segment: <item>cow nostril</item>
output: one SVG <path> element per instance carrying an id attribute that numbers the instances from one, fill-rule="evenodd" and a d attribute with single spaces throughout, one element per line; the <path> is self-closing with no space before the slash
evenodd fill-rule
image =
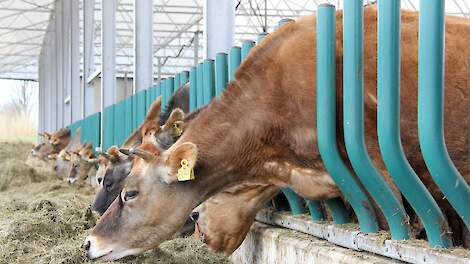
<path id="1" fill-rule="evenodd" d="M 191 220 L 195 222 L 198 220 L 199 216 L 199 212 L 192 212 L 190 216 Z"/>
<path id="2" fill-rule="evenodd" d="M 87 251 L 89 250 L 91 246 L 91 242 L 89 240 L 85 241 L 85 243 L 83 244 L 83 248 Z"/>
<path id="3" fill-rule="evenodd" d="M 53 168 L 55 172 L 56 171 L 58 170 L 58 166 L 54 166 Z"/>
<path id="4" fill-rule="evenodd" d="M 98 184 L 101 184 L 102 180 L 102 178 L 100 177 L 97 178 Z"/>

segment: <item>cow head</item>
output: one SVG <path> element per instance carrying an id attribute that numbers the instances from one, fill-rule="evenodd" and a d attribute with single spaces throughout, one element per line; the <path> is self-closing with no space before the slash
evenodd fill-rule
<path id="1" fill-rule="evenodd" d="M 184 130 L 184 125 L 183 121 L 185 114 L 181 109 L 177 108 L 171 112 L 169 117 L 165 123 L 160 127 L 160 131 L 154 135 L 155 139 L 154 143 L 162 150 L 165 150 L 172 146 L 182 134 Z"/>
<path id="2" fill-rule="evenodd" d="M 56 153 L 65 148 L 70 141 L 71 136 L 71 132 L 70 129 L 66 128 L 62 128 L 51 135 L 50 136 L 49 142 L 52 146 L 55 152 Z"/>
<path id="3" fill-rule="evenodd" d="M 53 164 L 53 169 L 57 176 L 61 179 L 67 180 L 70 166 L 71 164 L 71 153 L 69 150 L 63 149 L 56 155 L 51 155 L 48 157 L 52 160 Z"/>
<path id="4" fill-rule="evenodd" d="M 97 181 L 100 182 L 101 187 L 95 197 L 93 204 L 93 209 L 102 215 L 120 193 L 122 189 L 123 182 L 130 172 L 133 160 L 133 157 L 124 155 L 120 153 L 118 147 L 112 146 L 106 153 L 102 153 L 99 158 L 99 168 L 97 174 Z"/>
<path id="5" fill-rule="evenodd" d="M 172 147 L 163 153 L 154 145 L 149 143 L 145 143 L 135 149 L 129 151 L 135 158 L 130 174 L 126 179 L 121 192 L 101 218 L 90 235 L 86 239 L 84 244 L 88 257 L 94 259 L 99 258 L 108 260 L 121 258 L 130 255 L 134 255 L 155 247 L 178 231 L 185 223 L 188 216 L 194 207 L 200 203 L 201 190 L 192 186 L 196 181 L 178 182 L 178 172 L 183 160 L 189 170 L 194 168 L 197 156 L 197 147 L 192 143 L 183 143 Z"/>
<path id="6" fill-rule="evenodd" d="M 90 170 L 98 163 L 98 159 L 95 158 L 93 151 L 93 146 L 90 142 L 90 144 L 85 144 L 80 150 L 76 151 L 70 153 L 70 164 L 68 176 L 68 182 L 73 183 L 78 180 L 82 181 L 88 179 Z M 91 184 L 94 185 L 94 183 Z"/>
<path id="7" fill-rule="evenodd" d="M 54 147 L 50 144 L 51 134 L 45 132 L 43 133 L 38 133 L 38 135 L 42 138 L 42 142 L 33 147 L 30 153 L 30 157 L 35 158 L 46 161 L 48 160 L 48 155 L 51 155 L 54 151 Z"/>
<path id="8" fill-rule="evenodd" d="M 238 185 L 218 193 L 196 208 L 191 215 L 192 219 L 196 223 L 195 236 L 200 238 L 207 245 L 209 249 L 229 255 L 235 251 L 243 241 L 251 226 L 254 220 L 256 213 L 263 207 L 266 202 L 278 192 L 279 188 L 275 186 L 271 185 L 252 183 Z"/>

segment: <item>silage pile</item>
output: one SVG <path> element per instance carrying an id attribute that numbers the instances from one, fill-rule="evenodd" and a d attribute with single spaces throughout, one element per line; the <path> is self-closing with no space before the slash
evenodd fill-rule
<path id="1" fill-rule="evenodd" d="M 24 143 L 0 143 L 0 263 L 86 263 L 87 261 L 80 247 L 86 235 L 96 222 L 97 218 L 89 207 L 94 195 L 92 189 L 86 186 L 71 186 L 59 180 L 48 170 L 34 165 L 36 163 L 26 162 L 31 145 Z M 227 258 L 207 251 L 206 247 L 197 241 L 187 237 L 187 239 L 177 239 L 163 243 L 158 249 L 137 257 L 129 257 L 118 262 L 120 263 L 228 263 Z"/>

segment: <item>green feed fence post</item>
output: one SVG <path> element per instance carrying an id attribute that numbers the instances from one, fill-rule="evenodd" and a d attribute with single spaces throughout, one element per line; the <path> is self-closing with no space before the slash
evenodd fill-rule
<path id="1" fill-rule="evenodd" d="M 430 245 L 434 247 L 450 247 L 452 244 L 447 221 L 437 204 L 409 163 L 403 151 L 400 135 L 400 0 L 379 0 L 378 5 L 378 84 L 377 88 L 378 102 L 377 112 L 379 145 L 384 162 L 394 181 L 411 206 L 420 218 L 425 228 Z"/>
<path id="2" fill-rule="evenodd" d="M 249 52 L 255 45 L 254 41 L 250 40 L 245 40 L 244 42 L 243 40 L 241 51 L 241 61 L 242 61 L 248 56 Z"/>
<path id="3" fill-rule="evenodd" d="M 163 90 L 165 89 L 162 89 L 163 85 L 162 87 L 163 83 L 163 80 L 160 80 L 157 85 L 156 90 L 156 95 L 155 100 L 158 96 L 162 96 L 163 94 Z"/>
<path id="4" fill-rule="evenodd" d="M 177 73 L 174 78 L 174 86 L 173 91 L 172 93 L 176 91 L 180 86 L 181 78 L 181 73 Z"/>
<path id="5" fill-rule="evenodd" d="M 368 233 L 378 232 L 377 219 L 373 209 L 373 205 L 367 196 L 361 185 L 345 164 L 341 156 L 337 145 L 336 124 L 336 51 L 335 47 L 336 43 L 336 26 L 335 9 L 333 5 L 323 4 L 318 6 L 317 15 L 317 48 L 316 52 L 317 66 L 317 82 L 316 86 L 317 92 L 316 108 L 317 120 L 317 138 L 320 154 L 326 169 L 333 179 L 352 207 L 358 219 L 361 231 Z"/>
<path id="6" fill-rule="evenodd" d="M 267 32 L 262 32 L 258 34 L 257 38 L 257 42 L 259 45 L 262 41 L 268 34 Z"/>
<path id="7" fill-rule="evenodd" d="M 235 46 L 231 48 L 229 56 L 229 81 L 231 81 L 235 80 L 235 72 L 239 66 L 241 62 L 241 48 L 236 46 Z"/>
<path id="8" fill-rule="evenodd" d="M 302 214 L 306 212 L 304 204 L 302 200 L 292 189 L 288 188 L 281 188 L 282 193 L 284 194 L 287 199 L 288 202 L 292 213 L 294 215 Z"/>
<path id="9" fill-rule="evenodd" d="M 227 61 L 228 57 L 226 53 L 217 53 L 215 63 L 215 72 L 216 76 L 215 83 L 215 95 L 218 96 L 220 95 L 227 85 L 228 81 L 228 63 Z"/>
<path id="10" fill-rule="evenodd" d="M 347 153 L 353 167 L 356 173 L 383 213 L 388 223 L 393 239 L 398 240 L 410 239 L 410 228 L 408 224 L 408 217 L 405 212 L 403 206 L 374 166 L 367 151 L 365 142 L 364 119 L 364 100 L 363 71 L 363 4 L 362 0 L 350 0 L 344 2 L 343 24 L 344 70 L 343 74 L 344 86 L 344 96 L 343 100 L 344 108 L 344 135 Z"/>
<path id="11" fill-rule="evenodd" d="M 180 86 L 184 85 L 187 81 L 188 83 L 189 77 L 189 71 L 183 71 L 181 72 L 180 81 Z"/>
<path id="12" fill-rule="evenodd" d="M 445 12 L 444 9 L 444 0 L 436 0 L 432 1 L 420 1 L 419 26 L 419 41 L 418 92 L 418 119 L 419 141 L 423 156 L 426 164 L 432 177 L 450 203 L 463 220 L 469 230 L 470 228 L 470 188 L 451 160 L 445 143 L 444 130 L 444 31 Z"/>
<path id="13" fill-rule="evenodd" d="M 201 63 L 199 63 L 197 67 L 197 71 L 196 96 L 196 106 L 197 108 L 201 107 L 204 103 L 203 90 L 203 64 Z"/>
<path id="14" fill-rule="evenodd" d="M 317 201 L 306 199 L 307 206 L 309 210 L 310 215 L 313 221 L 325 221 L 326 219 L 324 215 L 323 209 L 322 205 L 320 201 Z"/>
<path id="15" fill-rule="evenodd" d="M 214 60 L 210 59 L 205 59 L 203 63 L 203 99 L 204 97 L 203 104 L 205 105 L 209 103 L 214 96 L 215 92 L 214 71 Z"/>
<path id="16" fill-rule="evenodd" d="M 277 28 L 279 28 L 284 25 L 288 23 L 289 22 L 294 21 L 293 19 L 285 18 L 281 19 L 278 23 Z"/>
<path id="17" fill-rule="evenodd" d="M 170 77 L 166 79 L 165 97 L 165 102 L 166 103 L 162 104 L 162 112 L 165 111 L 167 111 L 167 106 L 173 93 L 174 85 L 174 77 Z"/>
<path id="18" fill-rule="evenodd" d="M 329 210 L 332 216 L 334 224 L 342 224 L 349 223 L 350 221 L 349 212 L 345 206 L 341 198 L 331 198 L 333 199 L 328 199 L 324 201 L 324 202 L 326 206 Z"/>
<path id="19" fill-rule="evenodd" d="M 190 112 L 195 110 L 197 107 L 197 71 L 196 67 L 192 67 L 189 74 L 189 99 Z"/>

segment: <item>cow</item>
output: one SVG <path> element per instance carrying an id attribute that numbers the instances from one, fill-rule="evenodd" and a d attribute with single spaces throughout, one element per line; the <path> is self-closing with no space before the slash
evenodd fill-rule
<path id="1" fill-rule="evenodd" d="M 255 219 L 256 213 L 265 206 L 270 199 L 279 192 L 279 187 L 273 185 L 257 183 L 243 183 L 219 192 L 196 208 L 191 214 L 191 218 L 196 224 L 195 232 L 194 236 L 201 239 L 207 246 L 211 250 L 223 253 L 228 256 L 232 254 L 239 246 L 243 241 L 251 226 Z"/>
<path id="2" fill-rule="evenodd" d="M 50 159 L 53 165 L 53 170 L 56 174 L 58 178 L 67 181 L 70 168 L 71 164 L 71 152 L 78 151 L 85 146 L 80 143 L 81 131 L 80 126 L 76 131 L 74 137 L 69 141 L 67 145 L 56 154 L 52 154 L 47 157 Z"/>
<path id="3" fill-rule="evenodd" d="M 67 128 L 63 128 L 51 134 L 46 132 L 37 134 L 42 138 L 42 142 L 35 146 L 33 148 L 30 153 L 30 157 L 45 161 L 48 161 L 48 156 L 51 155 L 58 154 L 61 150 L 67 146 L 70 140 L 70 130 Z"/>
<path id="4" fill-rule="evenodd" d="M 84 144 L 82 148 L 76 151 L 69 152 L 70 158 L 70 163 L 67 180 L 71 185 L 77 181 L 89 183 L 93 188 L 97 189 L 99 185 L 95 177 L 96 173 L 95 166 L 98 162 L 99 159 L 95 158 L 92 142 L 87 144 Z"/>
<path id="5" fill-rule="evenodd" d="M 161 111 L 161 97 L 158 97 L 151 105 L 143 122 L 139 127 L 126 141 L 121 148 L 128 149 L 139 145 L 143 142 L 151 142 L 165 149 L 172 145 L 182 133 L 182 120 L 184 116 L 184 110 L 188 111 L 189 91 L 189 85 L 185 84 L 177 90 L 170 100 L 167 109 L 168 114 Z M 102 187 L 99 191 L 94 200 L 93 205 L 94 210 L 102 215 L 122 190 L 122 183 L 130 171 L 132 165 L 133 157 L 120 154 L 115 147 L 109 149 L 107 154 L 103 154 L 100 165 L 106 166 L 106 169 L 101 169 L 102 176 L 97 176 L 103 178 Z M 178 108 L 180 105 L 182 109 Z"/>
<path id="6" fill-rule="evenodd" d="M 331 178 L 324 169 L 316 142 L 315 97 L 315 16 L 310 16 L 289 23 L 263 40 L 261 44 L 255 47 L 237 70 L 235 80 L 230 83 L 220 97 L 212 100 L 205 109 L 192 121 L 178 141 L 167 150 L 161 151 L 153 144 L 145 143 L 132 151 L 135 156 L 131 172 L 126 179 L 121 194 L 111 205 L 85 240 L 84 247 L 89 258 L 116 259 L 129 255 L 135 255 L 157 246 L 177 231 L 194 208 L 218 192 L 245 182 L 256 182 L 291 188 L 302 196 L 314 200 L 328 199 L 340 196 L 340 192 Z M 465 110 L 470 107 L 469 89 L 464 86 L 470 81 L 468 73 L 470 66 L 466 58 L 470 57 L 470 49 L 466 39 L 470 34 L 470 22 L 462 18 L 446 17 L 446 61 L 451 62 L 446 68 L 446 99 L 445 110 L 446 140 L 450 156 L 466 180 L 470 182 L 470 119 Z M 417 127 L 417 47 L 418 13 L 405 10 L 402 14 L 401 82 L 402 92 L 402 140 L 405 152 L 411 164 L 446 214 L 453 210 L 431 179 L 419 150 Z M 365 47 L 364 51 L 365 125 L 367 148 L 374 163 L 391 187 L 397 191 L 381 160 L 377 139 L 376 106 L 376 70 L 377 16 L 375 7 L 366 7 L 364 11 Z M 337 101 L 342 102 L 342 13 L 338 11 L 336 37 Z M 342 114 L 337 115 L 338 135 L 342 135 Z M 273 176 L 272 169 L 282 171 L 286 177 Z M 338 137 L 340 152 L 345 153 L 344 142 Z M 342 113 L 342 105 L 338 105 L 338 113 Z M 178 176 L 189 181 L 179 181 Z"/>

